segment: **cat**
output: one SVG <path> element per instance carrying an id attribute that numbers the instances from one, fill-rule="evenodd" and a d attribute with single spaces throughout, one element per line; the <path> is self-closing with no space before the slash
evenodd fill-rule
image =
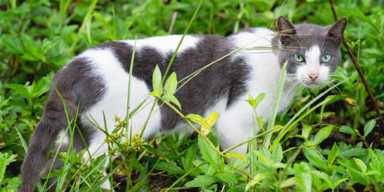
<path id="1" fill-rule="evenodd" d="M 266 92 L 266 96 L 256 109 L 259 115 L 268 121 L 283 63 L 288 62 L 286 70 L 290 79 L 285 82 L 282 100 L 279 107 L 279 112 L 285 109 L 291 104 L 298 83 L 310 88 L 318 87 L 334 72 L 341 60 L 340 46 L 347 21 L 343 18 L 331 25 L 324 27 L 312 24 L 304 24 L 294 25 L 282 15 L 277 20 L 278 34 L 266 28 L 248 28 L 226 37 L 218 35 L 186 35 L 168 74 L 175 71 L 179 80 L 206 65 L 239 48 L 270 47 L 270 51 L 254 54 L 249 50 L 244 49 L 218 61 L 204 70 L 174 94 L 182 106 L 182 113 L 186 115 L 192 113 L 205 117 L 213 112 L 219 113 L 215 128 L 222 149 L 226 149 L 248 139 L 253 135 L 253 110 L 246 101 L 249 92 L 253 97 Z M 46 167 L 42 170 L 51 146 L 57 135 L 63 140 L 63 146 L 58 151 L 67 151 L 70 135 L 63 135 L 68 123 L 61 96 L 64 100 L 74 118 L 78 109 L 77 124 L 93 158 L 97 157 L 108 152 L 104 133 L 92 125 L 87 118 L 92 116 L 99 125 L 104 125 L 104 112 L 108 131 L 114 128 L 114 116 L 125 117 L 127 110 L 127 93 L 130 65 L 135 40 L 121 40 L 92 47 L 74 58 L 53 77 L 53 82 L 60 95 L 53 88 L 45 106 L 43 116 L 33 132 L 22 168 L 22 179 L 21 192 L 32 192 L 39 177 L 48 173 L 53 162 L 53 170 L 60 169 L 64 164 L 60 161 L 47 161 Z M 177 34 L 161 37 L 153 37 L 137 40 L 134 58 L 131 84 L 130 107 L 132 109 L 139 105 L 152 89 L 152 74 L 157 64 L 163 75 L 182 36 Z M 162 132 L 181 132 L 192 133 L 193 129 L 189 127 L 183 119 L 167 106 L 162 106 L 149 120 L 143 135 L 143 140 Z M 144 124 L 151 108 L 149 104 L 130 120 L 134 134 Z M 75 129 L 73 145 L 77 152 L 85 147 L 79 132 Z M 233 150 L 233 152 L 246 153 L 246 144 Z M 109 188 L 109 182 L 105 182 L 102 187 Z M 55 179 L 49 179 L 51 184 Z M 156 108 L 162 103 L 158 102 Z"/>

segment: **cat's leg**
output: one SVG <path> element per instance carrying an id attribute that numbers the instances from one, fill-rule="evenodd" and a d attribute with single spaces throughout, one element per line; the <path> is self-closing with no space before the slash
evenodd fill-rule
<path id="1" fill-rule="evenodd" d="M 245 102 L 243 104 L 239 104 L 231 106 L 230 108 L 223 113 L 220 114 L 215 126 L 217 130 L 217 134 L 220 142 L 221 149 L 225 150 L 236 145 L 241 143 L 247 140 L 251 137 L 253 137 L 253 122 L 252 118 L 253 118 L 252 114 L 253 112 L 251 107 L 247 106 Z M 231 152 L 245 154 L 247 151 L 247 143 L 232 150 Z M 257 132 L 257 125 L 256 130 Z"/>

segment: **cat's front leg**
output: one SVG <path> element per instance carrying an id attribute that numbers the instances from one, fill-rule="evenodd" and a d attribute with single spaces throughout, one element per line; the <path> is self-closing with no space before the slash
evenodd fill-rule
<path id="1" fill-rule="evenodd" d="M 219 117 L 216 123 L 217 134 L 220 142 L 221 149 L 225 150 L 236 145 L 241 143 L 247 140 L 253 136 L 253 122 L 252 117 L 253 119 L 252 112 L 253 114 L 252 108 L 245 105 L 234 105 L 233 107 L 221 114 L 219 114 Z M 244 144 L 230 151 L 236 153 L 246 154 L 247 150 L 247 144 Z M 257 124 L 255 125 L 256 131 L 258 130 Z"/>

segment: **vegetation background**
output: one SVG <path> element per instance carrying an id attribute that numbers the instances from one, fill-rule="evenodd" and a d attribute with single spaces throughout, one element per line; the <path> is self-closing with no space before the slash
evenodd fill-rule
<path id="1" fill-rule="evenodd" d="M 243 156 L 236 154 L 222 156 L 205 143 L 202 136 L 160 135 L 151 141 L 139 142 L 131 146 L 127 156 L 111 164 L 110 170 L 118 170 L 107 175 L 113 178 L 116 191 L 159 191 L 171 187 L 178 190 L 213 191 L 328 191 L 384 191 L 384 142 L 372 103 L 343 44 L 342 47 L 342 61 L 329 83 L 316 89 L 311 90 L 300 88 L 291 107 L 276 117 L 272 123 L 275 133 L 271 136 L 275 147 L 262 147 L 263 136 L 250 142 L 252 147 L 248 154 Z M 201 2 L 194 0 L 124 0 L 120 1 L 100 0 L 26 0 L 0 0 L 0 134 L 0 191 L 16 191 L 20 183 L 20 169 L 25 155 L 26 145 L 34 128 L 41 117 L 44 105 L 48 97 L 50 78 L 74 56 L 95 45 L 121 39 L 129 39 L 175 34 L 183 34 L 190 24 L 188 34 L 212 34 L 229 35 L 245 27 L 264 27 L 276 30 L 275 19 L 282 14 L 294 23 L 313 23 L 325 26 L 334 23 L 329 0 L 240 0 L 236 1 L 216 0 L 204 0 L 191 24 L 191 19 Z M 345 36 L 359 63 L 382 113 L 384 108 L 384 32 L 384 0 L 335 0 L 335 8 L 339 17 L 346 17 L 348 21 Z M 73 191 L 100 190 L 100 180 L 91 178 L 102 178 L 103 169 L 98 166 L 106 157 L 101 157 L 89 167 L 83 166 L 76 155 L 61 154 L 69 166 L 55 174 L 76 182 L 63 182 L 61 186 Z M 339 81 L 344 81 L 326 94 L 317 96 Z M 224 163 L 225 157 L 235 157 L 231 167 Z M 216 146 L 217 142 L 213 134 L 208 134 L 206 138 Z M 235 168 L 242 169 L 250 164 L 248 176 Z M 37 190 L 46 191 L 44 183 L 39 183 Z M 285 136 L 280 141 L 276 135 Z M 295 124 L 290 119 L 299 119 Z M 284 129 L 288 125 L 293 125 L 288 129 Z"/>

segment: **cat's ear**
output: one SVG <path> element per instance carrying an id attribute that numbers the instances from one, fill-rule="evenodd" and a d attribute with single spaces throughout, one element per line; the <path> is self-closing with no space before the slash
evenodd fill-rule
<path id="1" fill-rule="evenodd" d="M 342 18 L 333 24 L 334 25 L 329 26 L 329 28 L 327 32 L 328 37 L 333 40 L 338 44 L 340 45 L 343 40 L 343 34 L 346 27 L 347 21 L 345 17 L 343 18 Z"/>
<path id="2" fill-rule="evenodd" d="M 285 17 L 284 16 L 280 16 L 277 21 L 278 33 L 279 39 L 283 45 L 285 41 L 291 37 L 291 36 L 296 34 L 296 31 L 293 24 Z"/>

